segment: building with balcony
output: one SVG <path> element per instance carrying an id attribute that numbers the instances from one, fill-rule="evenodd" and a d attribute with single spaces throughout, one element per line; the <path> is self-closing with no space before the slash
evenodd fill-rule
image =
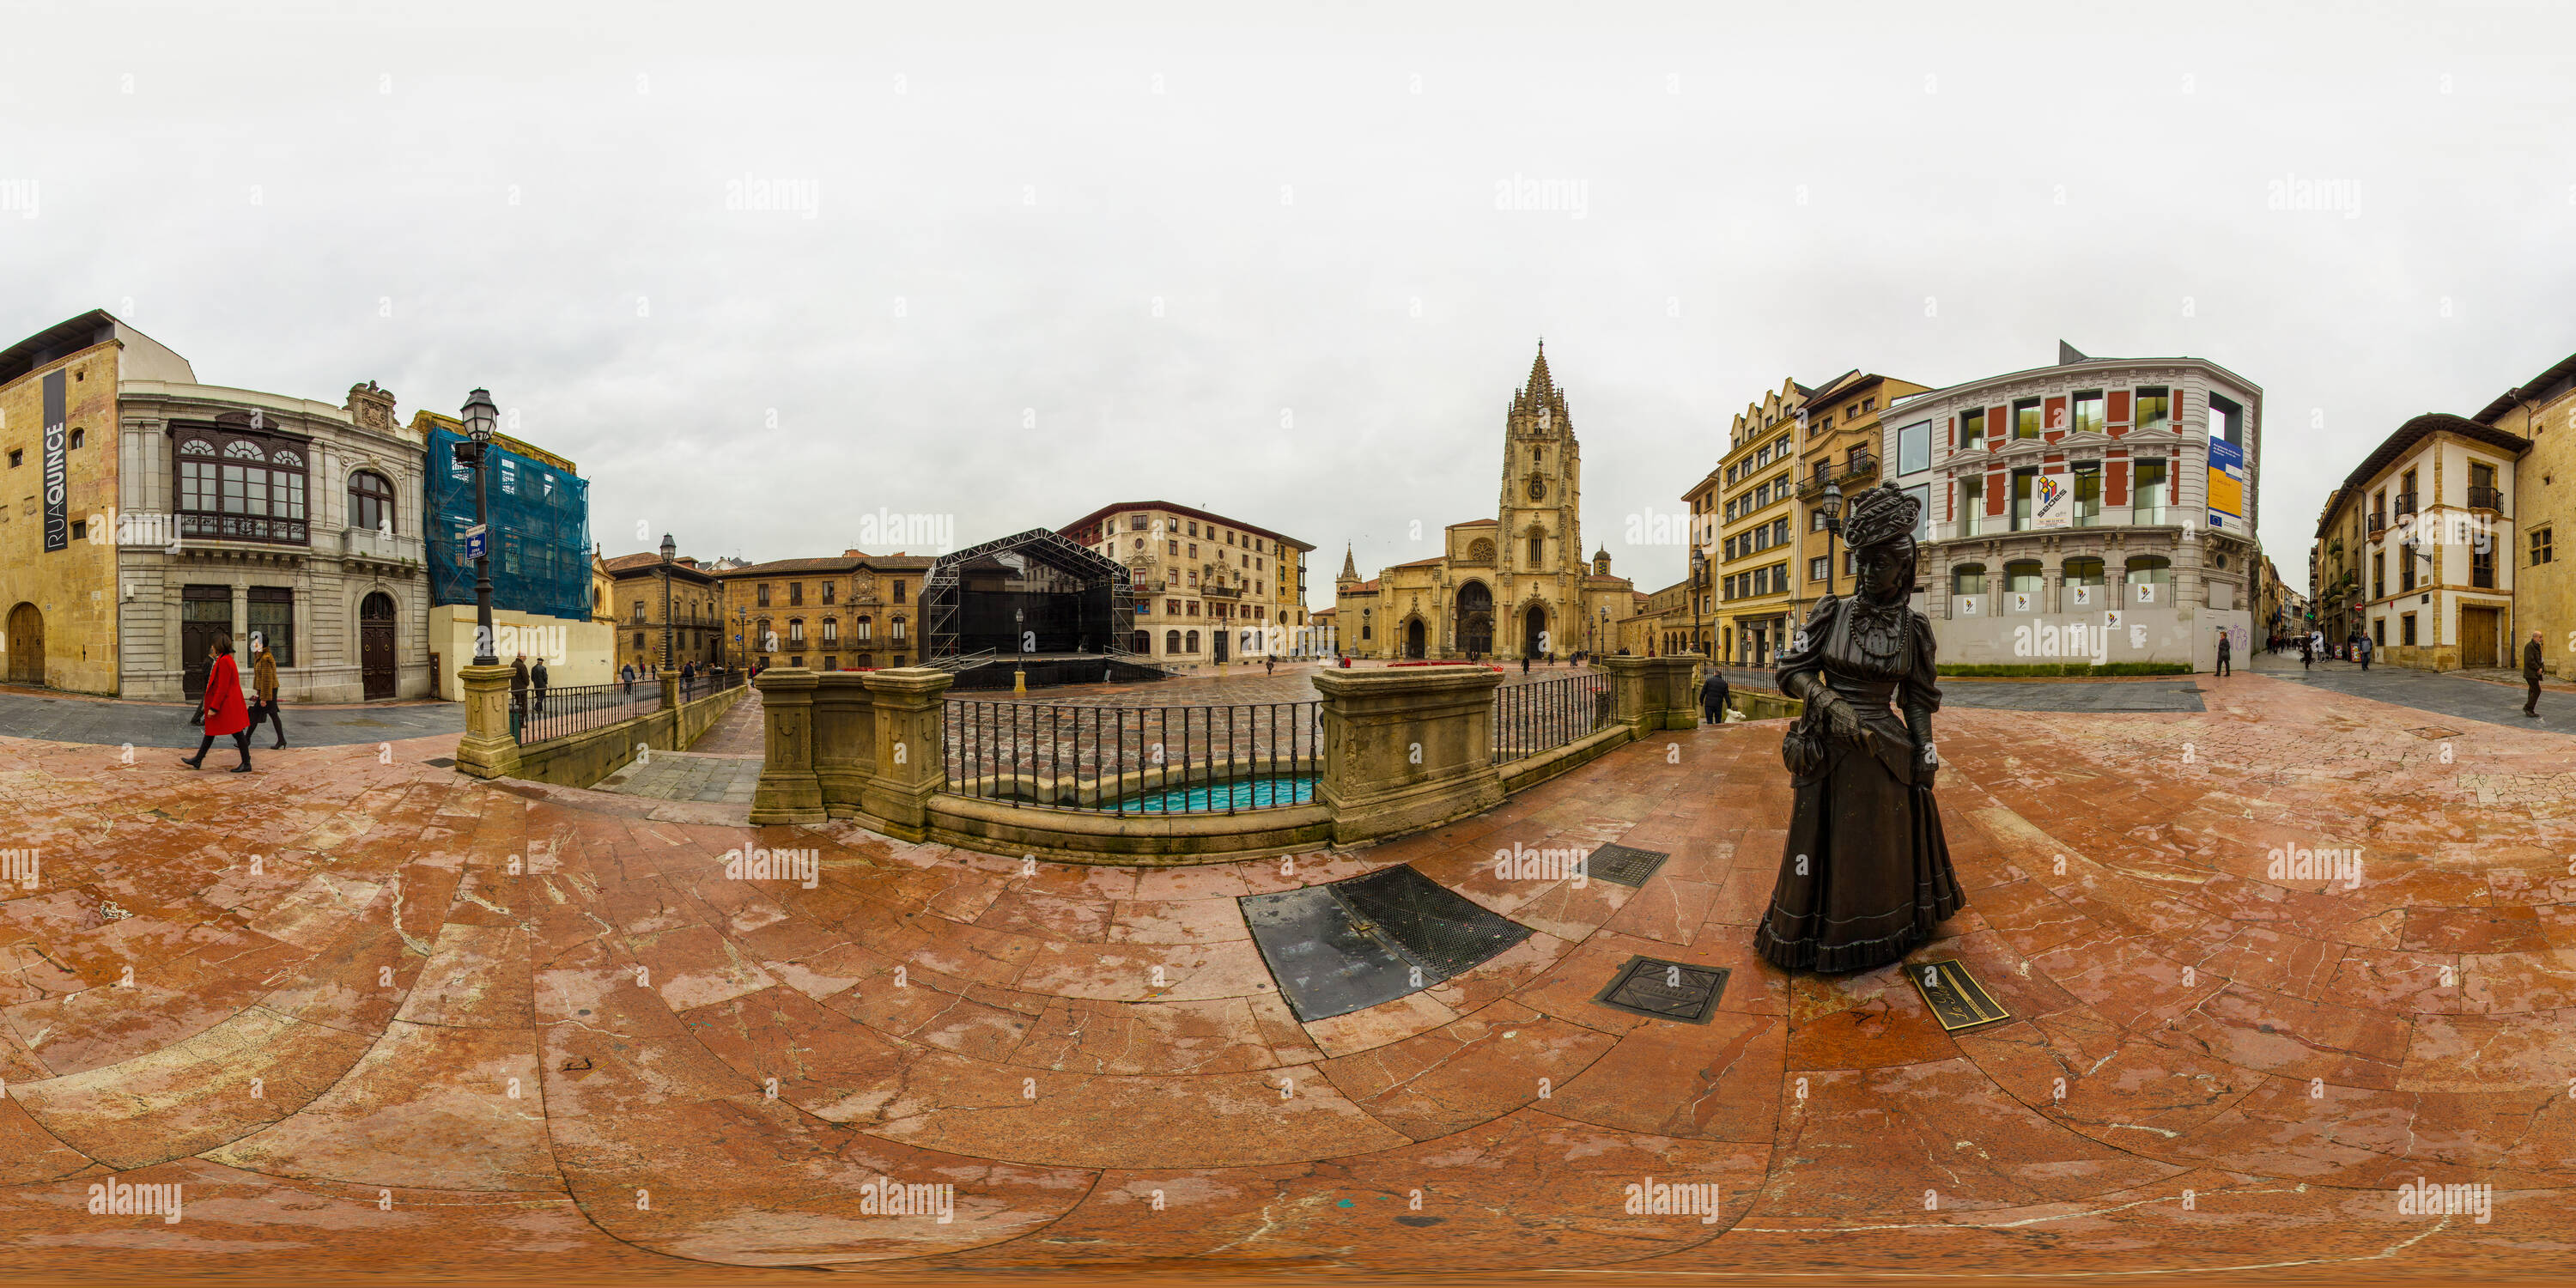
<path id="1" fill-rule="evenodd" d="M 519 655 L 545 659 L 551 687 L 608 683 L 615 666 L 613 632 L 599 621 L 594 562 L 597 557 L 588 529 L 587 485 L 573 462 L 509 434 L 495 433 L 485 459 L 485 501 L 496 657 L 505 666 Z M 475 564 L 468 556 L 467 533 L 475 521 L 474 470 L 455 457 L 455 446 L 466 441 L 463 424 L 453 416 L 419 410 L 411 424 L 425 446 L 429 469 L 422 502 L 428 516 L 431 603 L 428 654 L 439 697 L 461 700 L 460 670 L 475 656 L 478 619 Z"/>
<path id="2" fill-rule="evenodd" d="M 2061 344 L 2058 364 L 1986 377 L 1898 399 L 1883 412 L 1881 442 L 1897 486 L 1918 491 L 1927 501 L 1918 562 L 1918 607 L 1932 619 L 1943 664 L 1994 665 L 2105 661 L 2185 664 L 2211 670 L 2219 631 L 2230 631 L 2239 658 L 2253 645 L 2262 390 L 2214 363 L 2199 358 L 2091 358 Z"/>
<path id="3" fill-rule="evenodd" d="M 906 554 L 870 555 L 852 547 L 838 556 L 788 559 L 751 563 L 731 559 L 729 567 L 705 569 L 716 585 L 714 637 L 722 660 L 734 666 L 791 666 L 820 670 L 873 669 L 919 665 L 923 659 L 921 589 L 936 559 Z M 685 641 L 698 622 L 684 617 L 675 620 Z M 657 623 L 659 607 L 647 604 L 647 616 Z M 648 647 L 660 648 L 648 625 Z"/>
<path id="4" fill-rule="evenodd" d="M 1168 501 L 1140 501 L 1105 505 L 1056 530 L 1063 536 L 1129 568 L 1134 626 L 1118 648 L 1169 665 L 1228 662 L 1276 656 L 1313 656 L 1329 652 L 1329 644 L 1311 636 L 1306 605 L 1307 558 L 1315 546 L 1260 526 Z"/>
<path id="5" fill-rule="evenodd" d="M 2330 643 L 2348 641 L 2356 631 L 2367 635 L 2385 664 L 2430 670 L 2515 665 L 2515 529 L 2509 512 L 2518 459 L 2532 444 L 2520 435 L 2455 415 L 2429 413 L 2409 419 L 2359 463 L 2327 501 L 2316 535 L 2329 581 L 2323 591 L 2320 626 Z"/>
<path id="6" fill-rule="evenodd" d="M 429 689 L 425 655 L 427 596 L 418 505 L 423 469 L 421 440 L 393 420 L 394 397 L 371 383 L 352 387 L 343 405 L 199 383 L 188 360 L 101 310 L 71 319 L 0 351 L 0 423 L 15 514 L 0 518 L 0 623 L 10 681 L 136 699 L 179 701 L 202 696 L 216 637 L 231 636 L 242 675 L 250 675 L 248 637 L 258 633 L 274 652 L 283 699 L 333 703 L 421 695 Z"/>
<path id="7" fill-rule="evenodd" d="M 1734 418 L 1728 449 L 1717 466 L 1719 502 L 1713 575 L 1718 585 L 1716 641 L 1723 662 L 1744 666 L 1770 666 L 1796 626 L 1793 610 L 1799 567 L 1798 428 L 1812 389 L 1787 379 Z"/>
<path id="8" fill-rule="evenodd" d="M 2504 391 L 2471 419 L 2480 425 L 2522 438 L 2530 444 L 2515 463 L 2505 501 L 2516 536 L 2503 555 L 2513 587 L 2515 627 L 2507 638 L 2517 667 L 2520 644 L 2534 628 L 2543 631 L 2547 670 L 2565 679 L 2576 676 L 2576 566 L 2556 557 L 2556 535 L 2563 528 L 2576 535 L 2576 355 L 2570 355 L 2522 385 Z M 2565 488 L 2556 483 L 2561 475 L 2571 480 Z"/>
<path id="9" fill-rule="evenodd" d="M 1883 459 L 1881 415 L 1892 400 L 1928 391 L 1926 385 L 1854 370 L 1819 387 L 1805 402 L 1805 420 L 1798 447 L 1795 528 L 1797 556 L 1791 602 L 1792 621 L 1803 621 L 1816 601 L 1828 594 L 1850 592 L 1852 567 L 1848 550 L 1827 530 L 1821 502 L 1830 487 L 1847 496 L 1878 484 L 1886 467 L 1919 471 L 1927 467 L 1928 433 L 1898 445 L 1918 458 L 1893 462 Z"/>
<path id="10" fill-rule="evenodd" d="M 602 560 L 610 582 L 608 604 L 613 634 L 610 671 L 620 673 L 630 665 L 640 677 L 693 662 L 702 667 L 722 665 L 729 632 L 723 610 L 723 588 L 718 575 L 692 556 L 676 554 L 666 565 L 658 549 Z M 783 643 L 803 644 L 810 634 L 801 615 L 783 630 Z M 774 665 L 805 665 L 782 656 L 770 662 Z"/>

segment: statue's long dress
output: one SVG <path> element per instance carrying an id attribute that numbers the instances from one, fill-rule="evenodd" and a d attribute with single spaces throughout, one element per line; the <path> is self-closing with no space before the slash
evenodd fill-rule
<path id="1" fill-rule="evenodd" d="M 1864 970 L 1897 961 L 1965 905 L 1948 853 L 1931 785 L 1899 710 L 1911 706 L 1937 711 L 1940 701 L 1929 622 L 1904 606 L 1835 598 L 1820 602 L 1806 624 L 1802 648 L 1783 652 L 1777 674 L 1785 692 L 1793 675 L 1814 673 L 1850 702 L 1864 727 L 1875 732 L 1878 750 L 1829 740 L 1819 709 L 1811 704 L 1790 741 L 1821 749 L 1821 763 L 1794 778 L 1795 804 L 1771 904 L 1754 940 L 1761 955 L 1784 968 L 1836 973 Z"/>

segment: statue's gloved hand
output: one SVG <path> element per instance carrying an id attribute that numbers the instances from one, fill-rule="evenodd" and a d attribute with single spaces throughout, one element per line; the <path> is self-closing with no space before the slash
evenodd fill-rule
<path id="1" fill-rule="evenodd" d="M 1822 707 L 1826 730 L 1833 740 L 1853 744 L 1862 744 L 1866 731 L 1854 709 L 1849 702 L 1838 697 L 1829 697 Z"/>

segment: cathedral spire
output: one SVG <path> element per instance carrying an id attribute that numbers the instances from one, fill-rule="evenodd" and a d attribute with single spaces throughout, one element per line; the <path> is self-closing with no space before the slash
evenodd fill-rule
<path id="1" fill-rule="evenodd" d="M 1542 337 L 1538 343 L 1537 353 L 1523 395 L 1534 402 L 1543 404 L 1554 392 L 1554 387 L 1544 354 L 1544 341 Z"/>
<path id="2" fill-rule="evenodd" d="M 1345 564 L 1340 576 L 1340 580 L 1354 581 L 1358 580 L 1351 546 L 1346 542 Z"/>
<path id="3" fill-rule="evenodd" d="M 1537 422 L 1534 427 L 1543 430 L 1562 426 L 1569 417 L 1563 389 L 1555 384 L 1546 360 L 1542 337 L 1527 381 L 1512 397 L 1509 418 L 1517 423 L 1526 417 Z"/>

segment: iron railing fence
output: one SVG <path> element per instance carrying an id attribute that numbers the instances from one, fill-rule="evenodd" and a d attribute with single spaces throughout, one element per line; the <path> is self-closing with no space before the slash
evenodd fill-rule
<path id="1" fill-rule="evenodd" d="M 1129 815 L 1230 814 L 1312 801 L 1322 764 L 1321 701 L 1181 706 L 1106 706 L 952 699 L 943 703 L 943 742 L 949 793 L 1026 807 Z"/>
<path id="2" fill-rule="evenodd" d="M 1608 675 L 1592 673 L 1504 686 L 1495 690 L 1492 726 L 1493 761 L 1500 764 L 1560 747 L 1604 728 L 1611 722 L 1613 701 Z"/>
<path id="3" fill-rule="evenodd" d="M 524 746 L 599 728 L 662 709 L 659 681 L 638 681 L 630 688 L 622 683 L 576 686 L 557 686 L 513 692 L 513 710 L 518 728 L 517 741 Z"/>

